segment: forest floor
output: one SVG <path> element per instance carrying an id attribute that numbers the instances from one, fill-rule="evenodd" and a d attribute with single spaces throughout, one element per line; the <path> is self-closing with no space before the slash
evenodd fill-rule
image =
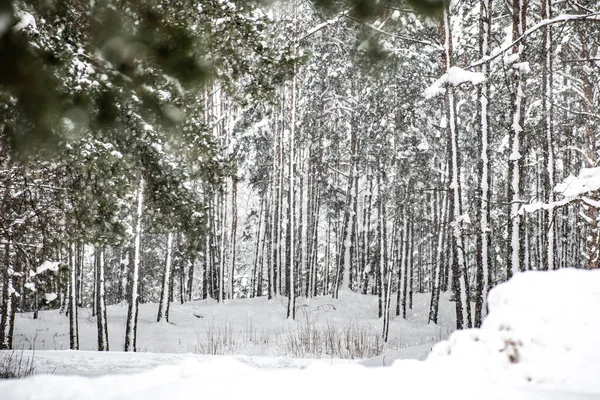
<path id="1" fill-rule="evenodd" d="M 200 397 L 211 399 L 324 399 L 385 398 L 394 394 L 423 399 L 600 399 L 600 319 L 596 318 L 600 295 L 600 271 L 572 270 L 566 269 L 552 272 L 530 272 L 519 274 L 510 281 L 493 289 L 489 297 L 490 313 L 481 328 L 453 332 L 449 339 L 438 343 L 423 361 L 418 351 L 428 351 L 430 345 L 421 343 L 435 337 L 435 330 L 423 323 L 417 310 L 426 305 L 425 297 L 415 296 L 414 312 L 405 322 L 395 317 L 389 330 L 406 344 L 399 358 L 414 358 L 394 361 L 393 353 L 358 362 L 343 361 L 320 353 L 321 360 L 280 357 L 286 349 L 284 337 L 302 331 L 302 321 L 285 321 L 284 305 L 259 299 L 250 301 L 232 301 L 224 305 L 199 302 L 173 306 L 171 324 L 152 322 L 155 308 L 147 305 L 140 315 L 140 346 L 147 350 L 186 351 L 192 338 L 183 328 L 213 320 L 212 324 L 196 326 L 196 330 L 205 329 L 205 334 L 227 322 L 236 337 L 246 331 L 255 333 L 247 337 L 264 338 L 260 330 L 270 326 L 283 333 L 268 346 L 245 345 L 251 356 L 210 356 L 139 353 L 135 354 L 64 351 L 36 351 L 35 357 L 48 362 L 39 372 L 49 372 L 52 356 L 56 361 L 54 375 L 39 375 L 23 380 L 0 382 L 1 400 L 24 399 L 192 399 Z M 304 307 L 313 332 L 325 331 L 334 323 L 343 334 L 343 326 L 380 321 L 372 316 L 377 312 L 376 298 L 361 299 L 350 294 L 336 302 L 326 299 L 314 299 Z M 40 320 L 34 321 L 26 315 L 20 316 L 17 326 L 23 336 L 27 326 L 33 336 L 38 328 L 36 343 L 49 343 L 45 329 L 67 327 L 64 316 L 43 313 Z M 94 347 L 93 323 L 81 322 L 82 346 Z M 116 323 L 124 312 L 118 306 L 111 308 L 109 316 Z M 450 316 L 453 304 L 446 298 L 442 304 L 443 315 Z M 114 374 L 91 377 L 62 375 L 68 373 L 95 375 L 104 372 L 109 367 Z M 152 328 L 158 331 L 173 330 L 160 338 L 150 338 Z M 113 347 L 122 344 L 118 332 L 114 332 Z M 69 363 L 73 365 L 72 371 L 59 370 Z M 239 344 L 231 349 L 237 351 L 244 347 Z M 379 335 L 378 325 L 370 328 Z M 361 364 L 386 367 L 368 368 Z M 253 329 L 247 328 L 251 319 Z M 136 373 L 125 373 L 154 368 Z"/>
<path id="2" fill-rule="evenodd" d="M 229 300 L 219 305 L 214 299 L 171 304 L 169 321 L 156 322 L 157 304 L 141 304 L 138 319 L 137 348 L 141 355 L 139 360 L 131 360 L 128 355 L 86 353 L 71 356 L 82 360 L 96 358 L 95 362 L 74 364 L 54 350 L 65 350 L 69 348 L 69 319 L 57 310 L 41 311 L 35 321 L 32 313 L 17 314 L 15 322 L 15 349 L 33 350 L 37 373 L 98 374 L 124 370 L 138 371 L 151 368 L 162 363 L 174 363 L 183 359 L 175 354 L 218 355 L 234 355 L 244 362 L 259 366 L 306 366 L 308 362 L 294 359 L 304 358 L 336 360 L 343 359 L 365 359 L 384 353 L 394 352 L 394 358 L 424 359 L 435 343 L 447 338 L 454 328 L 454 303 L 448 300 L 448 294 L 442 294 L 440 305 L 439 324 L 427 324 L 430 294 L 413 294 L 413 308 L 407 310 L 407 319 L 393 316 L 390 321 L 388 343 L 381 341 L 382 319 L 378 318 L 378 296 L 362 295 L 351 292 L 340 292 L 339 300 L 324 296 L 309 299 L 299 298 L 296 321 L 286 319 L 287 303 L 285 297 L 269 301 L 265 297 Z M 107 306 L 107 313 L 110 349 L 115 352 L 123 351 L 127 304 Z M 96 321 L 89 308 L 80 308 L 78 314 L 81 350 L 97 350 L 97 332 Z M 107 361 L 119 358 L 116 369 Z M 380 365 L 392 362 L 389 357 L 380 361 Z M 212 359 L 205 356 L 201 360 Z"/>

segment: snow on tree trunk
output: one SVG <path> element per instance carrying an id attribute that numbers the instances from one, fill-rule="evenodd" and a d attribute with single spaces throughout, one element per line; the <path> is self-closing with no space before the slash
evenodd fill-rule
<path id="1" fill-rule="evenodd" d="M 479 205 L 478 209 L 479 231 L 477 238 L 477 284 L 475 316 L 474 327 L 480 327 L 483 318 L 487 313 L 487 296 L 490 284 L 489 248 L 491 240 L 489 223 L 491 194 L 489 165 L 490 165 L 489 131 L 488 110 L 490 90 L 490 85 L 489 81 L 490 69 L 489 63 L 482 63 L 481 70 L 485 81 L 478 87 L 479 107 L 478 111 L 480 138 L 479 183 Z M 480 0 L 479 39 L 480 58 L 484 58 L 490 55 L 490 49 L 492 10 L 492 0 Z"/>
<path id="2" fill-rule="evenodd" d="M 138 287 L 139 275 L 142 226 L 143 199 L 144 185 L 144 178 L 140 177 L 139 186 L 137 196 L 137 207 L 136 220 L 134 239 L 134 256 L 130 272 L 129 282 L 128 310 L 125 337 L 125 342 L 124 351 L 136 351 L 138 307 Z"/>
<path id="3" fill-rule="evenodd" d="M 553 90 L 552 92 L 553 74 L 552 27 L 549 24 L 542 29 L 544 63 L 542 71 L 542 93 L 545 138 L 543 151 L 544 155 L 545 172 L 544 179 L 544 188 L 546 195 L 545 203 L 549 204 L 554 201 L 553 193 L 555 176 L 554 167 L 553 140 Z M 549 270 L 555 269 L 555 229 L 554 210 L 551 208 L 545 211 L 546 220 L 544 221 L 546 236 L 546 248 L 543 268 Z M 549 19 L 552 17 L 552 0 L 541 0 L 541 16 L 542 20 Z"/>
<path id="4" fill-rule="evenodd" d="M 592 122 L 590 117 L 595 111 L 594 83 L 588 74 L 583 74 L 582 78 L 585 116 L 582 124 L 585 128 L 585 132 L 587 167 L 590 168 L 597 167 L 597 160 L 598 156 L 597 141 L 595 122 Z M 600 267 L 600 238 L 598 218 L 599 218 L 598 208 L 594 205 L 587 205 L 586 219 L 589 224 L 589 232 L 587 236 L 587 267 L 590 269 L 595 269 Z M 589 60 L 592 56 L 590 39 L 585 31 L 580 33 L 579 37 L 581 45 L 580 54 L 581 60 Z M 598 191 L 594 191 L 589 193 L 588 197 L 593 201 L 598 201 Z"/>
<path id="5" fill-rule="evenodd" d="M 0 324 L 0 350 L 12 349 L 11 325 L 12 315 L 14 312 L 14 295 L 15 291 L 13 278 L 14 272 L 10 264 L 10 250 L 11 252 L 10 240 L 7 240 L 5 246 L 5 265 L 3 273 L 2 309 Z"/>
<path id="6" fill-rule="evenodd" d="M 172 249 L 173 236 L 172 232 L 169 232 L 167 238 L 166 260 L 165 260 L 161 294 L 157 318 L 157 322 L 161 322 L 163 316 L 168 323 L 169 317 L 166 311 L 168 309 L 167 305 L 169 301 L 169 289 L 171 277 Z"/>
<path id="7" fill-rule="evenodd" d="M 354 197 L 355 193 L 354 189 L 356 170 L 356 156 L 357 138 L 356 129 L 351 129 L 351 162 L 349 170 L 344 217 L 342 249 L 342 257 L 340 257 L 340 264 L 338 267 L 338 281 L 341 276 L 341 282 L 337 281 L 334 290 L 334 297 L 337 298 L 340 287 L 344 290 L 348 290 L 350 283 L 350 270 L 352 266 L 352 253 L 354 245 L 354 228 L 355 214 L 353 209 L 354 205 Z"/>
<path id="8" fill-rule="evenodd" d="M 524 227 L 519 211 L 521 204 L 522 188 L 523 184 L 522 169 L 524 158 L 522 143 L 524 124 L 525 100 L 525 80 L 526 64 L 521 61 L 513 65 L 513 80 L 512 119 L 509 135 L 509 146 L 510 150 L 508 176 L 508 192 L 509 214 L 508 228 L 509 248 L 507 262 L 507 278 L 524 269 L 524 251 L 525 243 L 523 239 Z M 520 38 L 524 33 L 526 25 L 526 16 L 527 0 L 513 0 L 513 13 L 512 17 L 513 31 L 513 40 Z M 523 55 L 524 46 L 522 41 L 513 47 L 513 51 L 520 59 Z"/>
<path id="9" fill-rule="evenodd" d="M 463 329 L 470 326 L 470 311 L 466 271 L 466 263 L 464 251 L 462 228 L 462 207 L 460 175 L 460 162 L 458 144 L 458 133 L 456 123 L 456 109 L 454 89 L 451 85 L 447 86 L 445 99 L 446 117 L 448 123 L 449 147 L 448 152 L 450 163 L 450 192 L 451 224 L 453 244 L 452 261 L 453 286 L 456 296 L 456 307 L 457 329 Z M 451 67 L 453 55 L 449 3 L 448 1 L 443 13 L 442 28 L 442 42 L 444 47 L 443 60 L 444 73 L 448 73 Z"/>
<path id="10" fill-rule="evenodd" d="M 441 196 L 439 192 L 436 192 L 435 199 L 435 204 L 436 210 L 434 216 L 434 226 L 437 230 L 437 242 L 434 251 L 435 256 L 433 258 L 434 264 L 432 268 L 432 288 L 428 323 L 432 322 L 437 324 L 441 283 L 441 276 L 444 260 L 444 229 L 440 228 L 446 223 L 446 201 L 447 197 L 445 191 Z"/>
<path id="11" fill-rule="evenodd" d="M 97 286 L 96 291 L 96 296 L 97 312 L 96 316 L 97 320 L 98 346 L 98 351 L 109 351 L 107 315 L 106 310 L 105 285 L 105 271 L 104 248 L 101 247 L 96 249 L 97 254 L 96 279 Z"/>

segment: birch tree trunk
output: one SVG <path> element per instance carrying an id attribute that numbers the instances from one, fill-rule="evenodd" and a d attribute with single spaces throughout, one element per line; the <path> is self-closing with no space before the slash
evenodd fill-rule
<path id="1" fill-rule="evenodd" d="M 5 263 L 2 275 L 3 280 L 2 303 L 2 309 L 0 323 L 0 350 L 12 349 L 11 321 L 14 321 L 13 316 L 15 308 L 14 293 L 15 295 L 14 280 L 14 271 L 11 264 L 11 239 L 7 238 L 4 248 L 5 252 Z"/>

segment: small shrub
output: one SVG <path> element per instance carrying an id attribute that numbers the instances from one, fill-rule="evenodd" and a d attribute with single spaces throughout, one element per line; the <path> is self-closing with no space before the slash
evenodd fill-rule
<path id="1" fill-rule="evenodd" d="M 339 328 L 332 322 L 328 320 L 326 326 L 322 327 L 317 322 L 316 318 L 312 317 L 305 310 L 295 329 L 289 329 L 287 337 L 287 349 L 290 356 L 297 357 L 320 357 L 324 356 L 347 359 L 366 358 L 381 354 L 384 345 L 380 333 L 373 330 L 371 326 L 352 323 Z"/>
<path id="2" fill-rule="evenodd" d="M 198 343 L 196 347 L 196 352 L 201 354 L 218 355 L 227 355 L 236 354 L 238 347 L 238 340 L 230 323 L 226 323 L 221 327 L 215 327 L 214 321 L 206 327 L 206 333 L 205 340 L 201 340 L 201 335 L 197 333 L 198 339 Z"/>
<path id="3" fill-rule="evenodd" d="M 14 379 L 27 377 L 33 374 L 35 370 L 35 365 L 33 357 L 25 357 L 23 351 L 18 351 L 4 350 L 0 352 L 0 379 Z"/>

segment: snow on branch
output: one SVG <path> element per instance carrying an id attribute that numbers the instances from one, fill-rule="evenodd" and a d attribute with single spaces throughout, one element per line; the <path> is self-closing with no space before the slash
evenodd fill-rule
<path id="1" fill-rule="evenodd" d="M 301 41 L 307 38 L 322 29 L 329 25 L 335 24 L 337 22 L 342 18 L 348 15 L 349 11 L 345 10 L 337 15 L 337 16 L 331 19 L 325 21 L 317 25 L 310 29 L 302 36 L 297 41 Z"/>
<path id="2" fill-rule="evenodd" d="M 479 84 L 485 81 L 484 74 L 479 72 L 473 72 L 465 70 L 459 67 L 454 66 L 454 67 L 449 68 L 448 72 L 443 75 L 424 91 L 425 98 L 429 99 L 445 92 L 445 87 L 449 85 L 454 86 L 458 86 L 464 83 L 469 82 L 475 85 Z"/>
<path id="3" fill-rule="evenodd" d="M 494 56 L 487 56 L 473 63 L 467 68 L 471 69 L 480 65 L 490 62 L 511 49 L 514 46 L 519 43 L 529 35 L 534 32 L 546 26 L 558 23 L 573 21 L 579 21 L 583 20 L 600 22 L 600 12 L 593 12 L 588 14 L 581 14 L 573 15 L 565 14 L 549 19 L 543 20 L 529 28 L 518 38 L 512 42 L 493 51 Z"/>
<path id="4" fill-rule="evenodd" d="M 555 187 L 554 191 L 562 194 L 566 197 L 574 197 L 582 195 L 586 193 L 600 189 L 600 167 L 593 168 L 582 168 L 577 178 L 571 175 Z"/>
<path id="5" fill-rule="evenodd" d="M 519 210 L 521 214 L 525 212 L 532 213 L 542 209 L 547 210 L 562 206 L 576 200 L 581 200 L 593 207 L 600 207 L 600 202 L 583 195 L 600 189 L 600 167 L 593 168 L 582 168 L 577 177 L 571 175 L 564 179 L 565 180 L 555 186 L 554 191 L 565 196 L 561 200 L 550 203 L 537 202 L 525 205 Z"/>

